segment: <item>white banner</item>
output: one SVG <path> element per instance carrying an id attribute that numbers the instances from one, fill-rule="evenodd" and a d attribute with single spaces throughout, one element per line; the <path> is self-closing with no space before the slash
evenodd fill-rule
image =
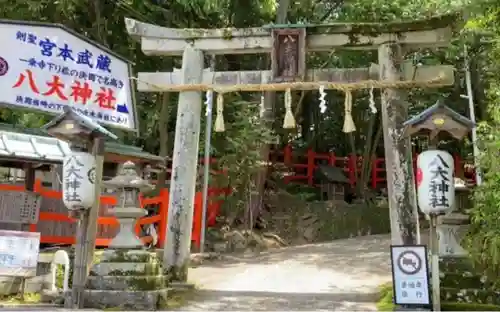
<path id="1" fill-rule="evenodd" d="M 0 53 L 0 102 L 16 107 L 28 108 L 55 114 L 61 113 L 66 105 L 102 124 L 129 130 L 137 129 L 136 111 L 134 106 L 132 85 L 129 79 L 131 75 L 128 62 L 109 51 L 58 25 L 1 21 L 0 27 L 0 37 L 5 48 Z"/>

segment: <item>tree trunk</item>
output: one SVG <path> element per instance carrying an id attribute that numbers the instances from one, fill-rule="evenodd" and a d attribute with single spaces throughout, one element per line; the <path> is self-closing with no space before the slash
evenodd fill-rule
<path id="1" fill-rule="evenodd" d="M 253 222 L 258 216 L 263 204 L 262 202 L 265 189 L 265 182 L 267 178 L 270 147 L 271 143 L 266 143 L 261 146 L 260 151 L 260 158 L 262 161 L 262 167 L 255 175 L 253 184 L 249 191 L 251 192 L 247 206 L 248 211 L 245 215 L 245 220 L 251 216 L 252 220 L 247 220 L 246 224 L 252 226 Z M 265 92 L 264 99 L 264 112 L 262 118 L 267 127 L 271 130 L 274 119 L 275 92 Z M 290 0 L 279 0 L 276 19 L 276 24 L 282 24 L 286 23 L 288 10 L 290 5 Z"/>

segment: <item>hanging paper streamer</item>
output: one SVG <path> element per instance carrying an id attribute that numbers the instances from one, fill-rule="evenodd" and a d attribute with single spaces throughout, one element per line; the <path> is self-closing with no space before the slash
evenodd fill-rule
<path id="1" fill-rule="evenodd" d="M 320 103 L 319 105 L 320 111 L 322 114 L 325 113 L 327 108 L 326 103 L 325 97 L 326 97 L 325 87 L 322 84 L 319 89 L 319 95 L 320 95 L 319 99 Z"/>
<path id="2" fill-rule="evenodd" d="M 262 93 L 260 99 L 260 116 L 261 118 L 264 117 L 265 111 L 266 111 L 265 106 L 265 100 L 264 93 Z"/>
<path id="3" fill-rule="evenodd" d="M 205 94 L 206 95 L 205 104 L 206 108 L 205 115 L 207 118 L 212 112 L 212 108 L 213 94 L 213 90 L 207 90 Z"/>
<path id="4" fill-rule="evenodd" d="M 374 96 L 374 89 L 373 86 L 370 90 L 369 95 L 369 106 L 372 114 L 376 114 L 377 112 L 376 103 L 375 105 Z"/>
<path id="5" fill-rule="evenodd" d="M 294 117 L 292 111 L 291 106 L 292 102 L 291 89 L 287 89 L 285 93 L 285 115 L 284 119 L 283 128 L 287 129 L 294 128 L 296 126 Z"/>
<path id="6" fill-rule="evenodd" d="M 218 93 L 217 98 L 217 109 L 216 114 L 215 127 L 214 128 L 215 132 L 224 132 L 225 130 L 224 120 L 223 115 L 223 108 L 224 102 L 223 95 L 222 93 Z"/>
<path id="7" fill-rule="evenodd" d="M 350 90 L 347 90 L 345 94 L 345 118 L 343 127 L 343 131 L 344 133 L 348 133 L 356 131 L 356 127 L 355 127 L 351 112 L 352 110 L 352 94 Z"/>

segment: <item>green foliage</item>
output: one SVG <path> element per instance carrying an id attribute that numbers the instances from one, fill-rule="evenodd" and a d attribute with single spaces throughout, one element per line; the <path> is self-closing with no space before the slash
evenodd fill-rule
<path id="1" fill-rule="evenodd" d="M 484 179 L 483 184 L 476 188 L 474 194 L 474 209 L 471 210 L 471 215 L 472 225 L 467 240 L 467 246 L 474 260 L 485 272 L 487 276 L 494 277 L 498 276 L 500 267 L 500 158 L 498 155 L 500 148 L 500 109 L 493 107 L 490 110 L 490 120 L 481 124 L 479 130 L 480 145 L 482 152 L 480 160 L 480 165 Z"/>
<path id="2" fill-rule="evenodd" d="M 260 170 L 262 163 L 260 153 L 261 146 L 272 138 L 270 131 L 264 125 L 261 118 L 259 117 L 260 111 L 259 103 L 243 101 L 236 101 L 231 103 L 234 109 L 229 120 L 226 118 L 226 131 L 214 136 L 222 136 L 224 139 L 218 147 L 215 152 L 219 160 L 219 165 L 227 170 L 227 176 L 220 176 L 217 182 L 220 186 L 229 186 L 232 192 L 223 204 L 230 219 L 234 219 L 241 216 L 241 213 L 245 211 L 249 202 L 248 196 L 255 191 L 255 188 L 253 176 Z"/>
<path id="3" fill-rule="evenodd" d="M 483 174 L 483 184 L 476 188 L 474 194 L 474 207 L 471 211 L 471 220 L 472 224 L 466 240 L 467 247 L 475 263 L 489 279 L 498 283 L 498 275 L 500 271 L 500 159 L 499 155 L 500 145 L 500 110 L 497 105 L 500 98 L 500 68 L 497 60 L 500 55 L 500 46 L 497 41 L 500 36 L 500 12 L 496 3 L 489 1 L 481 1 L 472 8 L 475 15 L 467 24 L 470 33 L 469 40 L 479 45 L 478 55 L 482 56 L 481 72 L 488 87 L 486 100 L 487 108 L 484 120 L 478 127 L 479 145 L 481 152 L 479 161 L 481 170 Z"/>
<path id="4" fill-rule="evenodd" d="M 459 302 L 441 302 L 441 310 L 444 311 L 499 311 L 500 306 L 489 304 L 469 303 Z M 395 311 L 396 307 L 393 303 L 393 293 L 392 284 L 388 283 L 380 287 L 380 298 L 376 305 L 378 311 Z"/>

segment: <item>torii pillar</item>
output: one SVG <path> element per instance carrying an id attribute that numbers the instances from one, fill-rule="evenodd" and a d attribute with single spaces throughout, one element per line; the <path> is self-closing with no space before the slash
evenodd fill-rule
<path id="1" fill-rule="evenodd" d="M 190 257 L 191 237 L 194 209 L 194 203 L 199 149 L 200 125 L 202 106 L 202 95 L 200 91 L 186 91 L 179 94 L 174 145 L 170 191 L 167 230 L 167 242 L 164 247 L 163 264 L 165 273 L 170 275 L 173 280 L 186 281 Z M 184 49 L 182 64 L 182 84 L 201 84 L 204 65 L 203 52 L 189 46 Z"/>

